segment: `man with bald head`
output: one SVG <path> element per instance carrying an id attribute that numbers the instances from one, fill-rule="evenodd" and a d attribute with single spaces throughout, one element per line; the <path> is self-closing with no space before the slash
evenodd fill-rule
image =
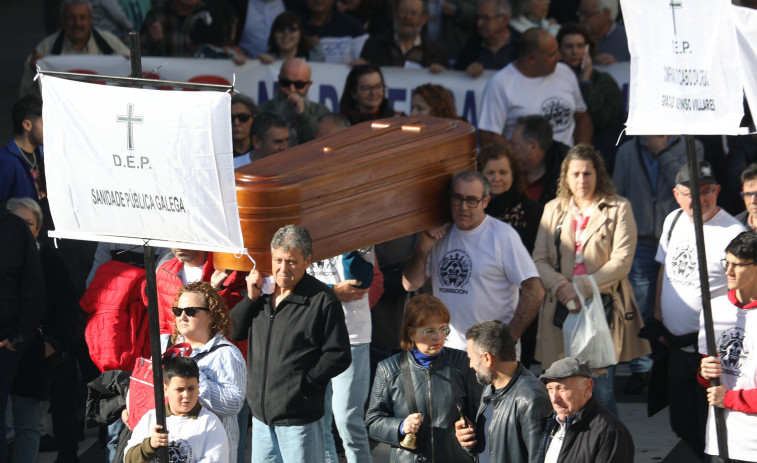
<path id="1" fill-rule="evenodd" d="M 293 146 L 310 141 L 315 138 L 316 126 L 320 118 L 330 113 L 328 108 L 307 98 L 307 93 L 312 83 L 310 66 L 306 61 L 300 58 L 291 58 L 284 61 L 280 69 L 277 88 L 274 98 L 259 105 L 260 112 L 270 112 L 280 115 L 288 123 L 290 133 L 289 146 Z"/>
<path id="2" fill-rule="evenodd" d="M 592 123 L 582 96 L 574 72 L 565 64 L 560 62 L 560 55 L 556 39 L 547 31 L 533 27 L 523 34 L 516 47 L 516 60 L 495 74 L 486 85 L 483 95 L 478 127 L 481 145 L 492 143 L 506 143 L 505 138 L 510 138 L 520 116 L 538 114 L 547 118 L 553 127 L 553 139 L 571 146 L 578 143 L 591 143 L 593 135 Z"/>
<path id="3" fill-rule="evenodd" d="M 68 55 L 75 54 L 98 55 L 108 55 L 113 54 L 129 56 L 129 50 L 119 38 L 109 32 L 92 28 L 92 8 L 86 0 L 64 0 L 61 4 L 60 14 L 61 30 L 43 39 L 35 48 L 26 60 L 21 81 L 20 92 L 22 96 L 31 93 L 39 93 L 39 88 L 33 78 L 36 73 L 36 60 L 48 55 Z"/>

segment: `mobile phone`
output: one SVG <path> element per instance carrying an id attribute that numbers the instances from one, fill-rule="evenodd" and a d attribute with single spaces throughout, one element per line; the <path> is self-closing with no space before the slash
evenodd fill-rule
<path id="1" fill-rule="evenodd" d="M 459 413 L 460 417 L 464 424 L 464 426 L 462 427 L 467 428 L 468 426 L 468 422 L 465 416 L 464 415 L 461 407 L 460 404 L 456 404 L 457 409 Z"/>

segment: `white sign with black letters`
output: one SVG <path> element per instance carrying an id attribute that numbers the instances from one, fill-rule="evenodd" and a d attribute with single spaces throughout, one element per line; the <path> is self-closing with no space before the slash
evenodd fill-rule
<path id="1" fill-rule="evenodd" d="M 631 79 L 627 133 L 631 135 L 656 134 L 733 134 L 743 133 L 739 126 L 743 113 L 740 65 L 730 0 L 621 0 L 631 57 Z"/>
<path id="2" fill-rule="evenodd" d="M 231 142 L 230 94 L 221 92 L 170 92 L 83 83 L 41 75 L 42 82 L 45 158 L 48 196 L 55 226 L 51 236 L 128 244 L 150 239 L 151 245 L 241 253 L 244 248 L 237 206 Z"/>

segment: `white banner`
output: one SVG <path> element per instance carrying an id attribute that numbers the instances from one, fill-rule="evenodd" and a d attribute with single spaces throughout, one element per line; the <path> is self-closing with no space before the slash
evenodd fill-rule
<path id="1" fill-rule="evenodd" d="M 733 5 L 732 9 L 734 22 L 736 29 L 739 48 L 739 53 L 741 61 L 741 76 L 743 80 L 744 87 L 744 91 L 752 116 L 753 121 L 757 122 L 755 115 L 757 112 L 757 43 L 754 41 L 757 36 L 757 10 Z"/>
<path id="2" fill-rule="evenodd" d="M 143 57 L 142 64 L 144 72 L 159 68 L 149 76 L 158 79 L 185 82 L 197 82 L 229 85 L 233 82 L 236 90 L 249 96 L 258 104 L 273 98 L 281 61 L 266 65 L 252 59 L 239 67 L 230 60 L 219 60 Z M 387 97 L 394 109 L 410 114 L 413 88 L 429 82 L 442 85 L 451 91 L 459 115 L 476 127 L 484 86 L 495 71 L 487 71 L 476 80 L 464 72 L 449 70 L 435 75 L 424 69 L 407 69 L 395 67 L 383 67 L 382 71 L 388 87 Z M 73 55 L 47 56 L 37 62 L 43 70 L 77 72 L 126 77 L 130 75 L 130 62 L 122 57 Z M 350 66 L 322 63 L 311 63 L 313 84 L 309 91 L 309 98 L 326 106 L 334 112 L 338 112 L 338 104 Z M 612 74 L 626 95 L 629 76 L 629 62 L 596 68 Z"/>
<path id="3" fill-rule="evenodd" d="M 743 115 L 742 96 L 742 84 L 735 32 L 731 15 L 731 0 L 621 0 L 631 56 L 631 82 L 627 133 L 631 135 L 652 134 L 734 134 L 744 133 L 738 126 Z"/>
<path id="4" fill-rule="evenodd" d="M 150 240 L 151 245 L 241 253 L 244 248 L 237 206 L 231 144 L 230 95 L 222 92 L 171 92 L 98 85 L 42 76 L 45 157 L 48 195 L 56 230 L 49 235 L 58 237 L 131 244 Z"/>

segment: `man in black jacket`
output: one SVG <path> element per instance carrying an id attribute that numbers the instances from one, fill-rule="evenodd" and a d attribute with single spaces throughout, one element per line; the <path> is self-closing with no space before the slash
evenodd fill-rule
<path id="1" fill-rule="evenodd" d="M 0 428 L 0 462 L 7 462 L 7 446 L 5 434 L 5 415 L 8 398 L 20 360 L 22 351 L 30 341 L 39 325 L 39 321 L 45 306 L 44 289 L 44 280 L 39 255 L 34 238 L 24 220 L 8 212 L 4 203 L 0 200 Z"/>
<path id="2" fill-rule="evenodd" d="M 599 462 L 612 463 L 634 462 L 634 446 L 630 432 L 620 420 L 592 397 L 593 382 L 590 368 L 587 359 L 568 357 L 557 361 L 539 378 L 545 384 L 556 415 L 549 421 L 542 441 L 539 462 L 550 463 L 562 462 L 587 463 Z"/>
<path id="3" fill-rule="evenodd" d="M 317 455 L 325 455 L 323 422 L 325 390 L 330 379 L 347 369 L 351 362 L 350 344 L 341 304 L 331 289 L 305 272 L 311 263 L 312 243 L 308 230 L 301 226 L 287 225 L 276 232 L 271 242 L 273 279 L 276 285 L 265 282 L 259 271 L 253 270 L 248 278 L 247 293 L 231 312 L 234 328 L 232 339 L 239 341 L 249 339 L 247 397 L 253 416 L 252 461 L 291 462 L 314 461 Z"/>
<path id="4" fill-rule="evenodd" d="M 476 323 L 466 330 L 467 350 L 471 368 L 475 370 L 477 380 L 485 386 L 474 425 L 463 418 L 455 423 L 456 436 L 461 445 L 470 452 L 481 455 L 482 461 L 499 462 L 536 462 L 539 455 L 539 446 L 543 435 L 545 423 L 551 414 L 551 406 L 545 389 L 535 376 L 516 360 L 515 343 L 506 324 L 498 320 L 489 320 Z"/>

